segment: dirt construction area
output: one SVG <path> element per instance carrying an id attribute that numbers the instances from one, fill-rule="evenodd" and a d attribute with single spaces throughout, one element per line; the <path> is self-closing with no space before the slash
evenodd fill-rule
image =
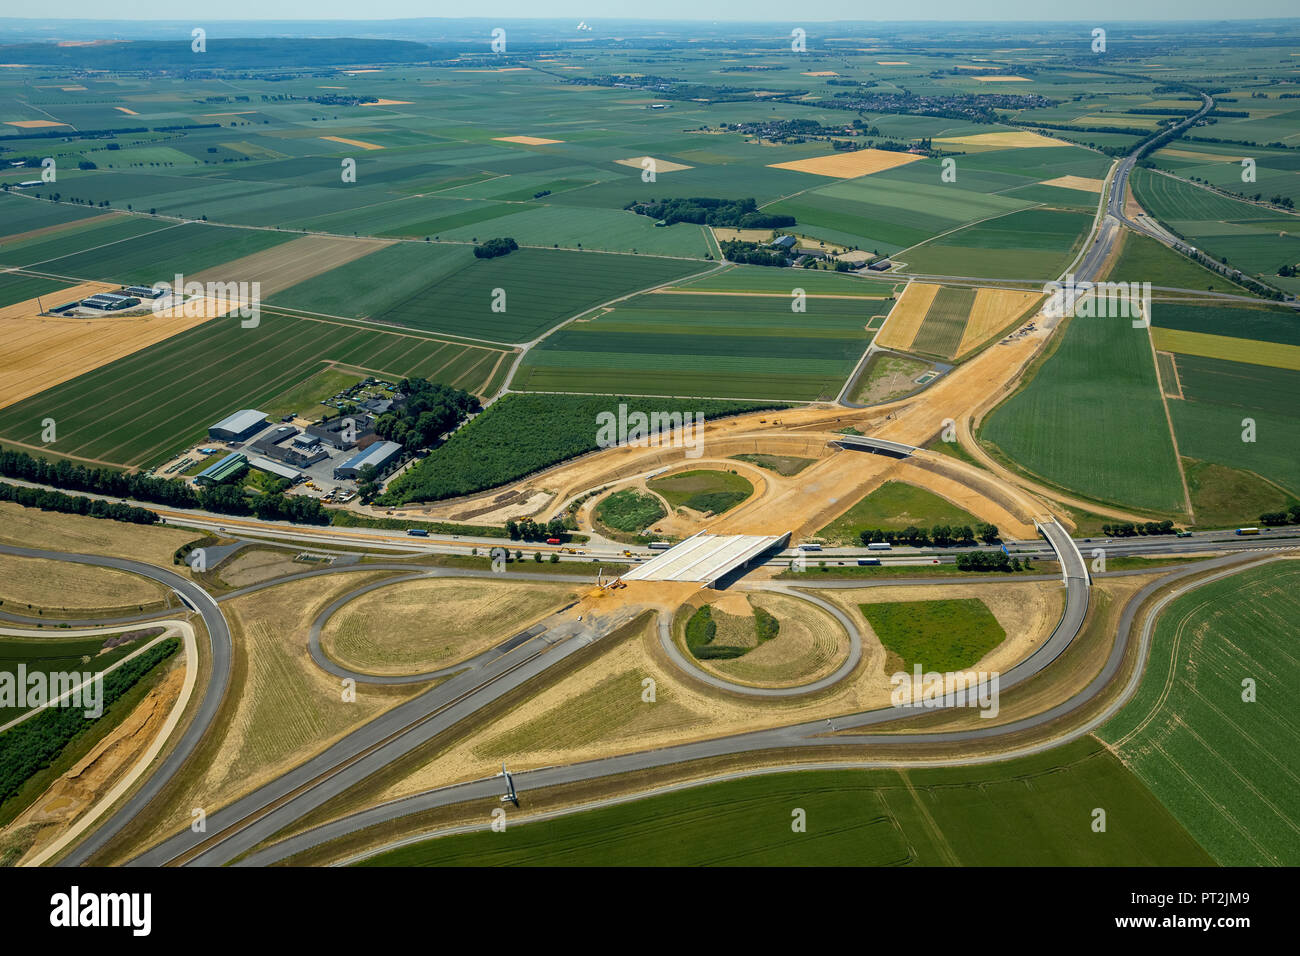
<path id="1" fill-rule="evenodd" d="M 1042 502 L 1008 482 L 953 460 L 933 465 L 940 456 L 920 451 L 907 461 L 861 452 L 840 451 L 834 444 L 843 428 L 920 447 L 939 434 L 950 419 L 958 422 L 1011 389 L 1020 371 L 1046 340 L 1047 332 L 1041 328 L 994 344 L 914 396 L 889 404 L 858 410 L 826 405 L 733 417 L 704 424 L 700 437 L 705 459 L 686 459 L 683 448 L 624 446 L 589 455 L 536 475 L 517 486 L 499 488 L 484 496 L 409 509 L 438 519 L 464 512 L 516 491 L 521 499 L 545 490 L 548 502 L 534 513 L 548 516 L 580 495 L 646 476 L 659 469 L 680 467 L 742 454 L 793 455 L 817 460 L 792 479 L 770 472 L 760 474 L 753 497 L 717 518 L 699 521 L 690 530 L 706 527 L 717 533 L 772 534 L 813 534 L 888 478 L 896 477 L 940 494 L 1015 538 L 1036 538 L 1033 517 L 1048 510 Z M 741 462 L 728 462 L 727 467 L 741 470 Z"/>

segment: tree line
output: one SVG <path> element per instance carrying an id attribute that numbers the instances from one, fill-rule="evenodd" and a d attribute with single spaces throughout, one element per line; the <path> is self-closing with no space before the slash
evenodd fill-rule
<path id="1" fill-rule="evenodd" d="M 859 540 L 862 545 L 881 542 L 919 547 L 926 546 L 946 547 L 952 545 L 972 545 L 980 541 L 990 545 L 1000 542 L 1000 532 L 996 525 L 981 523 L 976 526 L 937 524 L 927 531 L 912 525 L 902 530 L 886 529 L 865 529 L 859 532 Z"/>

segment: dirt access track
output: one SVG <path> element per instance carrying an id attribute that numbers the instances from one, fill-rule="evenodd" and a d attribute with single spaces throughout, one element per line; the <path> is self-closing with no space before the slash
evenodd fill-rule
<path id="1" fill-rule="evenodd" d="M 544 490 L 546 503 L 532 514 L 546 519 L 580 494 L 634 480 L 659 469 L 720 463 L 734 455 L 759 453 L 814 458 L 818 462 L 792 478 L 765 471 L 762 484 L 750 499 L 718 518 L 683 522 L 682 532 L 695 525 L 722 533 L 772 534 L 792 530 L 797 538 L 813 534 L 886 480 L 902 480 L 930 490 L 1000 528 L 1006 536 L 1036 538 L 1034 518 L 1050 512 L 1042 500 L 1019 487 L 1004 474 L 991 474 L 946 456 L 920 450 L 907 460 L 840 449 L 834 443 L 848 426 L 868 435 L 920 447 L 941 433 L 947 422 L 962 422 L 1006 393 L 1048 338 L 1042 327 L 992 345 L 914 397 L 862 410 L 822 405 L 773 412 L 753 413 L 704 424 L 693 447 L 619 447 L 591 454 L 481 496 L 404 510 L 445 519 L 490 505 L 497 497 L 514 492 L 523 500 Z M 727 462 L 726 467 L 741 470 L 740 462 Z"/>

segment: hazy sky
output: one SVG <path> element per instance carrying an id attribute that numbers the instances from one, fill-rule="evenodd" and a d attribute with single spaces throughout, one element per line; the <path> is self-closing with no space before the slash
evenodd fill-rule
<path id="1" fill-rule="evenodd" d="M 1226 4 L 1221 0 L 1092 0 L 1087 4 L 1045 3 L 1041 0 L 922 0 L 918 2 L 889 3 L 858 0 L 822 0 L 814 4 L 792 3 L 788 0 L 532 0 L 489 0 L 479 5 L 418 0 L 148 0 L 119 0 L 111 5 L 98 0 L 63 0 L 51 9 L 20 5 L 7 10 L 9 16 L 52 18 L 195 20 L 268 19 L 378 19 L 424 17 L 493 17 L 529 19 L 566 18 L 598 23 L 602 18 L 720 20 L 768 20 L 797 23 L 840 19 L 889 21 L 1056 20 L 1097 23 L 1131 20 L 1197 20 L 1256 19 L 1297 16 L 1294 0 L 1252 0 L 1248 3 Z"/>

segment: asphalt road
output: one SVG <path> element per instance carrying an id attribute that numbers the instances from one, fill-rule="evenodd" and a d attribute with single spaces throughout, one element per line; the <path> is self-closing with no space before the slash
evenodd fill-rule
<path id="1" fill-rule="evenodd" d="M 648 770 L 712 757 L 794 747 L 900 744 L 899 734 L 826 735 L 827 721 L 815 722 L 576 764 L 513 773 L 516 788 L 525 798 L 528 791 Z M 428 791 L 352 814 L 273 844 L 241 860 L 237 865 L 262 866 L 279 862 L 304 851 L 360 830 L 416 813 L 478 799 L 495 801 L 502 791 L 499 779 L 487 778 Z M 1174 571 L 1140 590 L 1125 606 L 1116 641 L 1102 670 L 1080 694 L 1036 716 L 1011 723 L 970 730 L 906 735 L 906 743 L 979 741 L 1011 734 L 1042 725 L 1078 710 L 1090 701 L 1114 678 L 1124 658 L 1137 609 L 1155 590 L 1181 578 L 1215 567 L 1231 567 L 1249 560 L 1250 555 L 1231 555 Z M 1073 620 L 1068 607 L 1066 617 L 1039 651 L 1000 678 L 1002 690 L 1033 677 L 1059 656 L 1072 638 L 1071 632 L 1083 619 Z M 891 708 L 833 720 L 836 732 L 899 718 L 899 711 Z M 1027 748 L 1025 752 L 1058 746 L 1063 740 L 1053 740 L 1048 744 Z M 1090 731 L 1096 720 L 1067 739 Z M 1075 590 L 1084 586 L 1080 579 L 1073 578 Z"/>
<path id="2" fill-rule="evenodd" d="M 147 806 L 191 754 L 212 723 L 229 682 L 231 662 L 231 635 L 226 621 L 217 604 L 207 592 L 189 580 L 174 572 L 151 565 L 125 559 L 0 545 L 0 554 L 22 557 L 50 559 L 132 572 L 156 581 L 184 595 L 203 618 L 209 637 L 208 652 L 211 663 L 209 677 L 194 717 L 160 764 L 149 776 L 148 780 L 86 839 L 64 858 L 60 865 L 73 866 L 83 864 Z"/>

